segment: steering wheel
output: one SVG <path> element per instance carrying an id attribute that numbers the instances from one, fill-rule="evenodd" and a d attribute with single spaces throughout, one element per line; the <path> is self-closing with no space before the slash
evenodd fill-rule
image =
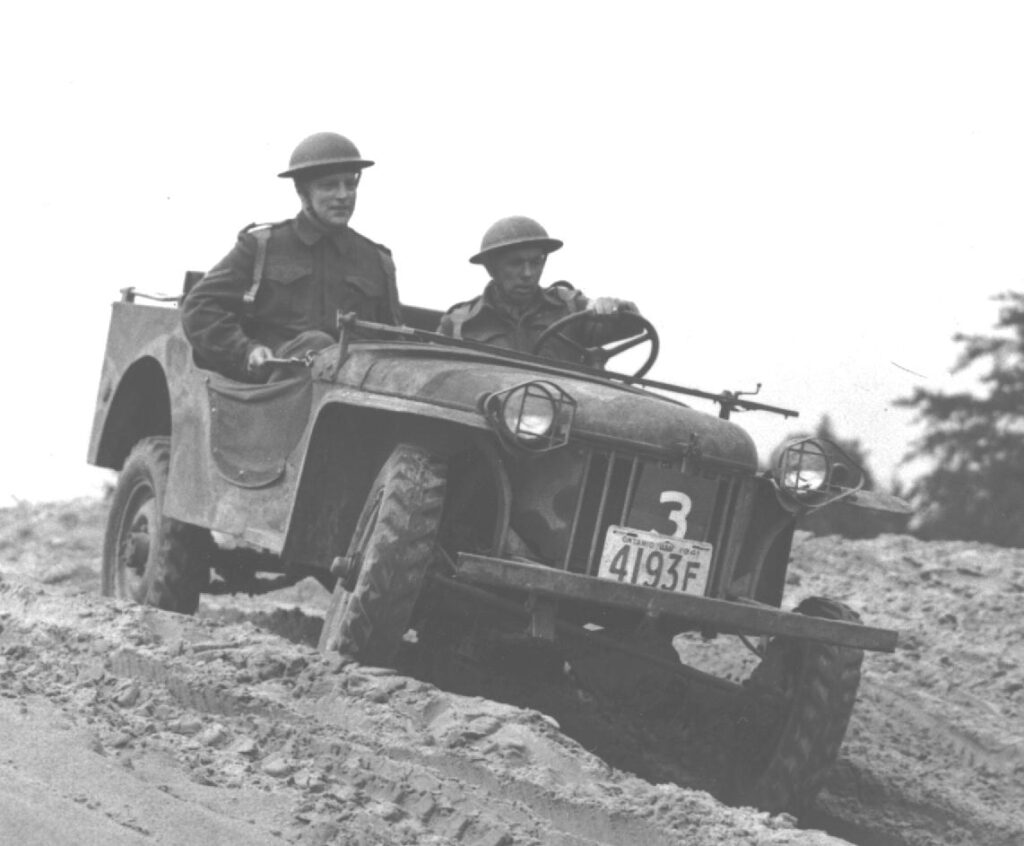
<path id="1" fill-rule="evenodd" d="M 647 319 L 633 312 L 619 312 L 612 316 L 620 319 L 625 318 L 635 322 L 639 331 L 635 334 L 621 340 L 602 345 L 587 347 L 569 336 L 563 331 L 566 327 L 585 320 L 590 321 L 602 319 L 589 309 L 572 313 L 558 320 L 545 329 L 533 344 L 530 353 L 536 355 L 552 338 L 556 337 L 580 354 L 588 366 L 603 369 L 609 359 L 644 342 L 650 342 L 651 346 L 647 359 L 633 375 L 638 378 L 643 376 L 650 370 L 658 356 L 660 348 L 660 340 L 656 329 Z"/>

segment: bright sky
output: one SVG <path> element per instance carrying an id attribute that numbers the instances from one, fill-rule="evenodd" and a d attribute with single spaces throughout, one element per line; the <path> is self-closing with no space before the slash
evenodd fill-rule
<path id="1" fill-rule="evenodd" d="M 852 2 L 407 2 L 335 3 L 22 3 L 6 13 L 2 41 L 5 270 L 3 333 L 8 345 L 7 392 L 0 428 L 5 456 L 0 506 L 22 499 L 56 499 L 96 490 L 105 477 L 84 464 L 109 310 L 120 286 L 174 292 L 187 268 L 207 269 L 229 249 L 246 223 L 290 218 L 298 207 L 289 182 L 275 178 L 300 138 L 319 130 L 341 131 L 378 163 L 363 180 L 353 226 L 394 249 L 403 301 L 440 308 L 475 295 L 486 280 L 468 261 L 489 223 L 510 213 L 534 216 L 567 245 L 549 260 L 545 281 L 567 279 L 590 294 L 632 298 L 660 329 L 664 348 L 651 377 L 716 391 L 764 385 L 759 400 L 801 410 L 796 423 L 758 412 L 738 417 L 766 452 L 785 435 L 830 413 L 840 436 L 861 438 L 877 476 L 887 480 L 915 431 L 891 401 L 918 386 L 949 388 L 955 331 L 988 331 L 997 316 L 991 294 L 1024 285 L 1024 7 L 1014 3 Z"/>

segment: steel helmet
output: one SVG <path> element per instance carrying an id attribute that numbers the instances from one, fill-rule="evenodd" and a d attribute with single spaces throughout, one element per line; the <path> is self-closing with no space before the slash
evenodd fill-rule
<path id="1" fill-rule="evenodd" d="M 361 158 L 358 149 L 348 138 L 334 132 L 320 132 L 309 136 L 301 141 L 295 148 L 289 161 L 288 169 L 277 175 L 283 178 L 294 178 L 308 171 L 334 167 L 340 169 L 358 170 L 372 166 L 375 162 Z"/>
<path id="2" fill-rule="evenodd" d="M 563 245 L 563 241 L 549 237 L 545 229 L 533 219 L 523 216 L 511 216 L 499 220 L 486 231 L 482 239 L 480 251 L 469 259 L 470 263 L 482 264 L 491 256 L 501 250 L 512 246 L 534 245 L 539 246 L 549 253 L 560 249 Z"/>

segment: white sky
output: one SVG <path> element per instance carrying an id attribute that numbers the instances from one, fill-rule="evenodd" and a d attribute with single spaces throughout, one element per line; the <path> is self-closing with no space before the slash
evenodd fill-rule
<path id="1" fill-rule="evenodd" d="M 0 507 L 19 499 L 61 498 L 95 490 L 104 477 L 83 465 L 110 304 L 125 284 L 159 292 L 177 290 L 185 269 L 207 269 L 230 248 L 239 227 L 292 216 L 298 206 L 289 182 L 277 178 L 297 140 L 328 129 L 348 134 L 377 166 L 365 174 L 353 226 L 394 249 L 403 301 L 440 308 L 476 294 L 486 279 L 466 261 L 490 222 L 509 214 L 533 215 L 567 246 L 550 258 L 545 281 L 566 278 L 590 294 L 632 298 L 661 330 L 664 351 L 651 376 L 709 390 L 763 388 L 759 400 L 802 410 L 798 422 L 754 413 L 739 417 L 765 451 L 797 426 L 811 427 L 827 411 L 841 436 L 861 438 L 877 476 L 886 480 L 913 434 L 908 416 L 890 403 L 916 386 L 949 387 L 957 331 L 988 331 L 997 316 L 992 293 L 1021 286 L 1024 273 L 1024 7 L 1014 3 L 517 2 L 211 3 L 40 3 L 6 11 L 0 58 L 4 115 L 2 220 L 6 234 L 3 327 L 8 363 L 0 442 L 6 453 L 0 484 Z"/>

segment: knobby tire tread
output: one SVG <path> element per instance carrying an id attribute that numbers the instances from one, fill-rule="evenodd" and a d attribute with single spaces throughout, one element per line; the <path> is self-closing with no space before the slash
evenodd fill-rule
<path id="1" fill-rule="evenodd" d="M 366 664 L 387 665 L 392 662 L 410 623 L 432 555 L 443 508 L 446 482 L 443 463 L 421 448 L 401 443 L 386 462 L 371 493 L 370 501 L 380 492 L 381 497 L 375 526 L 367 544 L 359 579 L 340 616 L 337 649 Z"/>
<path id="2" fill-rule="evenodd" d="M 155 549 L 147 560 L 145 604 L 183 614 L 193 614 L 197 610 L 201 593 L 209 585 L 209 574 L 215 546 L 207 530 L 160 515 Z M 170 465 L 170 439 L 164 435 L 141 439 L 133 448 L 123 466 L 112 502 L 104 549 L 103 595 L 115 595 L 115 574 L 117 549 L 116 526 L 133 477 L 140 474 L 149 479 L 159 511 L 162 507 Z"/>
<path id="3" fill-rule="evenodd" d="M 786 715 L 767 766 L 740 792 L 740 801 L 773 813 L 788 811 L 799 815 L 813 802 L 837 757 L 851 717 L 859 684 L 863 650 L 807 641 L 801 642 L 780 640 L 768 648 L 792 650 L 794 659 L 800 662 L 792 694 L 792 707 Z M 820 618 L 860 623 L 860 618 L 854 611 L 841 603 L 818 597 L 812 597 L 803 601 L 794 611 Z"/>

